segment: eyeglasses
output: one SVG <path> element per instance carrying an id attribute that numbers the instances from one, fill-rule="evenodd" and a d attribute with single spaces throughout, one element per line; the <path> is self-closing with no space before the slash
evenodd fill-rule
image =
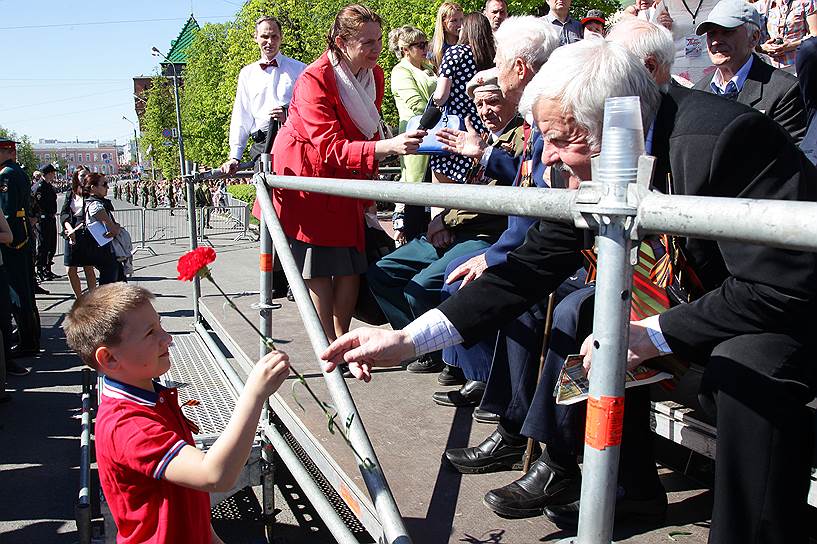
<path id="1" fill-rule="evenodd" d="M 409 47 L 417 47 L 422 49 L 426 49 L 428 46 L 428 41 L 421 41 L 419 42 L 415 42 L 409 45 Z"/>

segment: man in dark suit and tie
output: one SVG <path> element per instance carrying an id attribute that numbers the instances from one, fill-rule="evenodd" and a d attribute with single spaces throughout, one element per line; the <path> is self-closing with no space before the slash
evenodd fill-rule
<path id="1" fill-rule="evenodd" d="M 717 94 L 754 108 L 767 115 L 780 124 L 799 143 L 805 132 L 807 123 L 804 103 L 798 85 L 797 77 L 767 64 L 753 53 L 760 39 L 761 18 L 753 5 L 741 0 L 722 0 L 712 10 L 706 20 L 698 25 L 696 31 L 698 35 L 706 34 L 708 54 L 716 69 L 711 75 L 705 77 L 696 83 L 695 89 Z"/>
<path id="2" fill-rule="evenodd" d="M 667 352 L 706 366 L 703 388 L 714 396 L 718 422 L 716 471 L 710 543 L 804 544 L 808 541 L 807 502 L 813 434 L 807 403 L 814 397 L 817 374 L 812 358 L 816 342 L 817 258 L 814 254 L 734 242 L 680 239 L 687 258 L 700 279 L 706 293 L 690 304 L 675 306 L 656 318 L 630 322 L 629 366 Z M 743 105 L 674 86 L 661 95 L 640 61 L 620 46 L 603 40 L 589 40 L 558 49 L 528 86 L 523 97 L 545 139 L 543 162 L 568 168 L 570 186 L 591 178 L 590 158 L 599 151 L 606 97 L 639 95 L 646 137 L 657 160 L 654 184 L 657 190 L 685 195 L 817 201 L 817 170 L 794 145 L 788 133 L 767 117 Z M 542 219 L 529 230 L 524 244 L 459 292 L 400 331 L 357 329 L 336 340 L 322 355 L 327 372 L 344 361 L 356 377 L 369 381 L 372 366 L 389 366 L 432 349 L 461 342 L 471 344 L 554 289 L 581 264 L 579 250 L 587 246 L 586 233 L 572 225 Z M 621 457 L 634 456 L 643 464 L 643 477 L 655 483 L 654 495 L 662 494 L 652 455 L 648 399 L 636 401 L 627 396 Z M 651 496 L 630 496 L 625 482 L 621 499 L 649 501 Z M 566 513 L 546 510 L 547 515 Z"/>

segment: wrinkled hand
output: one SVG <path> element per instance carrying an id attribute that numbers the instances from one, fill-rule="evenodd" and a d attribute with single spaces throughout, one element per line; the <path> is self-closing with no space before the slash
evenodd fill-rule
<path id="1" fill-rule="evenodd" d="M 417 154 L 416 153 L 423 139 L 428 132 L 424 130 L 416 130 L 409 132 L 405 132 L 390 139 L 390 148 L 392 154 L 401 155 Z"/>
<path id="2" fill-rule="evenodd" d="M 372 328 L 359 328 L 343 335 L 332 343 L 321 355 L 324 372 L 332 372 L 339 364 L 348 363 L 350 371 L 356 379 L 366 382 L 371 381 L 371 369 L 375 367 L 386 367 L 395 366 L 415 356 L 415 348 L 409 335 L 401 330 L 396 331 Z"/>
<path id="3" fill-rule="evenodd" d="M 480 159 L 484 151 L 488 145 L 474 128 L 470 120 L 467 116 L 465 120 L 466 126 L 466 131 L 447 128 L 442 129 L 437 132 L 437 138 L 443 144 L 443 148 L 447 151 L 476 159 Z"/>
<path id="4" fill-rule="evenodd" d="M 233 175 L 238 170 L 239 162 L 238 160 L 231 158 L 223 163 L 219 168 L 221 172 L 227 175 Z"/>
<path id="5" fill-rule="evenodd" d="M 259 360 L 253 367 L 247 380 L 247 385 L 248 389 L 260 397 L 265 399 L 278 390 L 289 374 L 289 357 L 285 352 L 279 351 L 272 351 Z"/>
<path id="6" fill-rule="evenodd" d="M 657 23 L 671 31 L 673 26 L 674 21 L 670 15 L 667 11 L 662 11 L 664 12 L 660 13 L 658 18 Z"/>
<path id="7" fill-rule="evenodd" d="M 631 321 L 629 329 L 629 344 L 627 354 L 627 369 L 631 370 L 641 364 L 645 361 L 661 355 L 661 354 L 650 339 L 646 328 L 642 321 Z M 583 365 L 585 372 L 589 374 L 592 365 L 593 335 L 591 334 L 583 342 L 579 353 L 584 356 Z"/>
<path id="8" fill-rule="evenodd" d="M 286 121 L 286 111 L 283 107 L 279 106 L 274 108 L 270 111 L 269 116 L 274 120 L 278 121 L 282 123 Z"/>
<path id="9" fill-rule="evenodd" d="M 460 265 L 452 271 L 446 279 L 446 283 L 450 284 L 461 278 L 462 278 L 460 289 L 472 281 L 478 278 L 488 266 L 486 260 L 485 253 L 473 257 Z"/>

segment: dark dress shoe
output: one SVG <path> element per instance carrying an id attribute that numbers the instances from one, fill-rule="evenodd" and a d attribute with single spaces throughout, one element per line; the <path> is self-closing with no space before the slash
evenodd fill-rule
<path id="1" fill-rule="evenodd" d="M 0 397 L 0 404 L 4 404 L 10 402 L 12 399 L 11 395 L 7 393 L 3 393 Z"/>
<path id="2" fill-rule="evenodd" d="M 483 503 L 491 510 L 502 517 L 515 518 L 524 518 L 542 515 L 546 507 L 552 505 L 559 505 L 576 501 L 580 494 L 581 481 L 579 474 L 561 475 L 557 473 L 542 460 L 538 459 L 531 466 L 527 473 L 517 480 L 503 487 L 491 490 L 484 496 Z"/>
<path id="3" fill-rule="evenodd" d="M 477 406 L 481 400 L 486 386 L 485 382 L 470 380 L 458 390 L 433 393 L 432 398 L 437 404 L 444 406 L 460 407 Z"/>
<path id="4" fill-rule="evenodd" d="M 665 517 L 667 509 L 667 497 L 665 492 L 661 492 L 657 496 L 646 499 L 635 499 L 625 496 L 617 499 L 615 509 L 615 521 L 626 519 L 660 520 Z M 550 506 L 544 509 L 545 515 L 555 524 L 561 528 L 569 528 L 574 529 L 578 526 L 579 510 L 579 500 L 567 504 Z"/>
<path id="5" fill-rule="evenodd" d="M 26 347 L 17 345 L 10 348 L 10 354 L 12 358 L 30 357 L 39 354 L 39 347 Z"/>
<path id="6" fill-rule="evenodd" d="M 444 365 L 444 363 L 438 359 L 436 359 L 429 354 L 425 354 L 418 359 L 407 366 L 407 371 L 414 373 L 435 373 L 441 371 Z"/>
<path id="7" fill-rule="evenodd" d="M 39 284 L 35 286 L 34 292 L 35 294 L 50 295 L 49 291 L 43 288 L 42 288 Z"/>
<path id="8" fill-rule="evenodd" d="M 496 429 L 478 446 L 466 448 L 455 448 L 447 450 L 444 455 L 448 462 L 459 472 L 465 474 L 478 474 L 513 469 L 519 470 L 522 466 L 523 458 L 526 448 L 526 442 L 520 436 L 521 445 L 510 445 Z"/>
<path id="9" fill-rule="evenodd" d="M 498 415 L 478 407 L 473 410 L 472 416 L 473 420 L 480 423 L 493 424 L 497 425 L 500 421 L 500 416 Z"/>
<path id="10" fill-rule="evenodd" d="M 447 386 L 462 385 L 466 384 L 466 379 L 462 369 L 451 365 L 445 364 L 444 368 L 438 376 L 437 380 L 440 385 Z"/>
<path id="11" fill-rule="evenodd" d="M 291 289 L 292 288 L 288 288 L 287 291 L 286 296 L 287 300 L 291 302 L 295 302 L 295 299 Z"/>
<path id="12" fill-rule="evenodd" d="M 29 368 L 18 365 L 15 361 L 6 361 L 6 374 L 13 376 L 25 376 L 31 373 L 31 369 Z"/>
<path id="13" fill-rule="evenodd" d="M 48 270 L 43 273 L 47 280 L 54 280 L 62 278 L 62 276 L 54 273 L 52 271 Z"/>

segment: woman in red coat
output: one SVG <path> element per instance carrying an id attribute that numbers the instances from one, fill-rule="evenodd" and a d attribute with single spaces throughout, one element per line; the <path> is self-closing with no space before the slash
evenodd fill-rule
<path id="1" fill-rule="evenodd" d="M 382 48 L 381 18 L 375 13 L 362 5 L 350 5 L 340 10 L 329 33 L 327 52 L 303 71 L 295 85 L 286 123 L 277 135 L 273 148 L 273 170 L 280 175 L 360 179 L 375 179 L 379 160 L 390 155 L 410 154 L 416 151 L 425 133 L 421 131 L 402 134 L 394 138 L 384 139 L 380 111 L 384 86 L 383 71 L 376 63 Z M 372 202 L 301 191 L 275 190 L 273 200 L 294 256 L 300 267 L 329 341 L 348 331 L 358 292 L 359 276 L 366 268 L 364 229 L 364 210 Z"/>

